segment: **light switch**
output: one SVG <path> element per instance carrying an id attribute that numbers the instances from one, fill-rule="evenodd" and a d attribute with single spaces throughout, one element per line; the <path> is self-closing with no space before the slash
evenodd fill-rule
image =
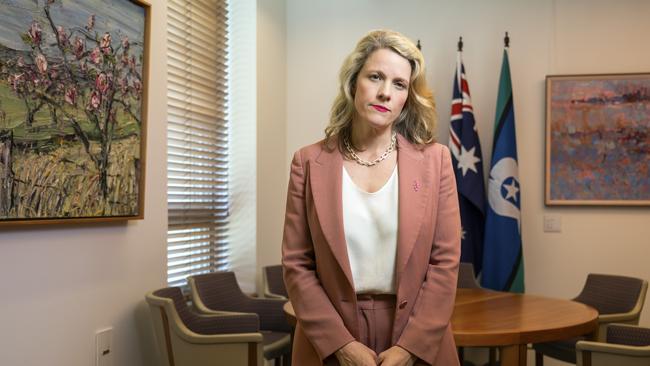
<path id="1" fill-rule="evenodd" d="M 104 329 L 98 330 L 96 333 L 96 366 L 112 366 L 112 356 L 113 352 L 112 347 L 112 326 Z"/>
<path id="2" fill-rule="evenodd" d="M 544 232 L 556 232 L 558 233 L 562 231 L 562 225 L 561 218 L 560 216 L 552 215 L 544 215 Z"/>

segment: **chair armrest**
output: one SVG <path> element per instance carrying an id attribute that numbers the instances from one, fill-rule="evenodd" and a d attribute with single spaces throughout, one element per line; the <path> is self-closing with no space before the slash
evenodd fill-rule
<path id="1" fill-rule="evenodd" d="M 274 299 L 281 299 L 285 301 L 285 302 L 289 300 L 285 297 L 285 296 L 265 291 L 263 295 L 264 295 L 265 298 Z"/>
<path id="2" fill-rule="evenodd" d="M 169 327 L 170 332 L 183 341 L 189 343 L 205 344 L 216 343 L 261 343 L 263 339 L 261 332 L 247 330 L 246 332 L 223 334 L 199 334 L 189 328 L 184 324 L 176 310 L 171 299 L 154 297 L 152 294 L 147 294 L 147 301 L 154 317 L 162 316 L 162 329 Z M 225 320 L 234 316 L 232 315 L 207 315 L 193 314 L 198 317 L 198 322 L 215 321 L 225 321 L 227 325 L 232 326 L 234 320 Z M 246 314 L 244 322 L 253 323 L 258 329 L 258 317 L 254 314 Z M 241 321 L 241 315 L 237 314 L 235 319 Z M 249 323 L 248 329 L 252 328 Z"/>
<path id="3" fill-rule="evenodd" d="M 627 312 L 629 313 L 606 314 L 602 314 L 598 316 L 598 320 L 599 324 L 607 323 L 622 322 L 628 322 L 632 324 L 638 324 L 640 313 L 636 312 Z"/>
<path id="4" fill-rule="evenodd" d="M 193 323 L 187 326 L 194 332 L 205 335 L 219 334 L 250 333 L 259 332 L 259 317 L 255 314 L 231 314 L 227 315 L 199 314 L 195 313 Z"/>
<path id="5" fill-rule="evenodd" d="M 226 343 L 259 343 L 263 341 L 263 337 L 261 333 L 241 333 L 223 334 L 203 335 L 190 332 L 192 333 L 177 332 L 178 336 L 186 342 L 193 344 L 203 344 Z"/>
<path id="6" fill-rule="evenodd" d="M 587 341 L 578 341 L 576 344 L 576 351 L 579 352 L 586 351 L 594 353 L 603 353 L 623 355 L 635 357 L 650 357 L 650 346 L 639 347 L 597 342 Z"/>
<path id="7" fill-rule="evenodd" d="M 252 331 L 250 326 L 240 332 L 234 333 L 208 334 L 200 334 L 189 328 L 185 325 L 175 312 L 171 313 L 167 311 L 170 316 L 168 320 L 170 329 L 181 339 L 188 343 L 199 344 L 222 343 L 236 343 L 253 342 L 257 343 L 262 342 L 263 338 L 262 334 L 257 331 Z M 235 319 L 240 320 L 240 318 L 233 318 L 228 316 L 200 315 L 198 322 L 220 322 L 225 321 L 228 325 L 232 326 Z M 247 314 L 248 320 L 257 322 L 257 316 L 254 314 Z M 227 318 L 232 318 L 231 321 Z"/>

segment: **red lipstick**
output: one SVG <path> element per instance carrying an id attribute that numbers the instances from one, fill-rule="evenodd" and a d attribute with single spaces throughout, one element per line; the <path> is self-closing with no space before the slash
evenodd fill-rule
<path id="1" fill-rule="evenodd" d="M 383 113 L 391 111 L 389 109 L 383 106 L 379 105 L 372 104 L 371 106 L 376 110 Z"/>

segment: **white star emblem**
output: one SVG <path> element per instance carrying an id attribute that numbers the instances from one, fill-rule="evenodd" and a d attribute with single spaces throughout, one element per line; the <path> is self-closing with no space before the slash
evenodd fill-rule
<path id="1" fill-rule="evenodd" d="M 515 180 L 513 179 L 510 184 L 504 184 L 504 186 L 503 187 L 507 190 L 505 199 L 507 199 L 512 198 L 516 203 L 517 199 L 516 195 L 519 191 L 519 189 L 515 184 Z"/>
<path id="2" fill-rule="evenodd" d="M 465 240 L 466 232 L 464 229 L 464 228 L 461 227 L 461 240 Z"/>
<path id="3" fill-rule="evenodd" d="M 462 174 L 464 177 L 468 170 L 472 170 L 473 172 L 477 173 L 476 163 L 480 162 L 479 158 L 475 156 L 475 151 L 476 147 L 472 147 L 469 151 L 465 149 L 465 147 L 461 145 L 461 150 L 460 155 L 458 158 L 458 168 L 462 170 Z"/>

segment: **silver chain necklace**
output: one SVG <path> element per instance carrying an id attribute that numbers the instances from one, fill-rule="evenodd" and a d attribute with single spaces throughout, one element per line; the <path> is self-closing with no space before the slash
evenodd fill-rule
<path id="1" fill-rule="evenodd" d="M 386 159 L 389 155 L 394 150 L 396 142 L 396 134 L 394 131 L 391 138 L 391 143 L 383 154 L 376 159 L 370 162 L 365 160 L 361 159 L 352 148 L 347 137 L 345 137 L 343 141 L 346 149 L 357 163 L 363 166 L 371 167 Z"/>

